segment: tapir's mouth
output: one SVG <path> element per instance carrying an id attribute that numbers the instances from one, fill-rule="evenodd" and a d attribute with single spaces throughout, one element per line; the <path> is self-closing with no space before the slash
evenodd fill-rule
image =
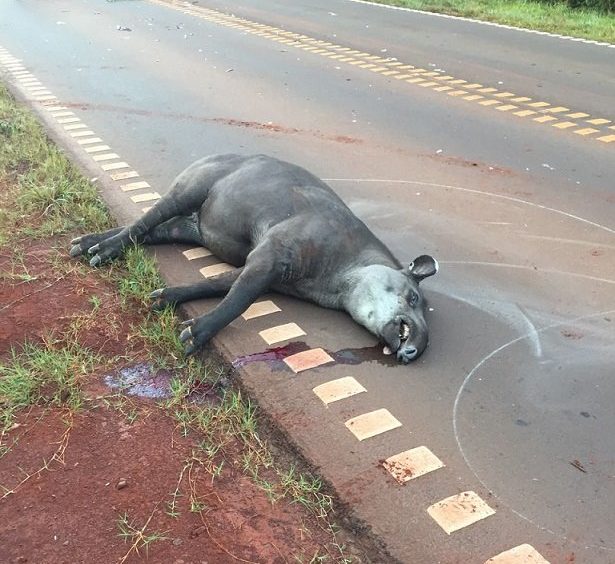
<path id="1" fill-rule="evenodd" d="M 390 355 L 402 348 L 406 343 L 410 335 L 410 327 L 403 321 L 400 322 L 398 338 L 399 336 L 399 345 L 398 349 L 394 351 L 386 344 L 383 349 L 383 354 Z"/>

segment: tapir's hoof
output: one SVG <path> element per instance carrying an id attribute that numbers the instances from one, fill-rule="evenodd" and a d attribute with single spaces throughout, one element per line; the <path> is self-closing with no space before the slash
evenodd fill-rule
<path id="1" fill-rule="evenodd" d="M 90 266 L 93 267 L 97 267 L 102 262 L 100 256 L 96 255 L 89 261 Z"/>
<path id="2" fill-rule="evenodd" d="M 83 252 L 80 246 L 81 245 L 76 244 L 70 248 L 70 256 L 74 258 L 80 256 L 82 253 Z"/>
<path id="3" fill-rule="evenodd" d="M 71 240 L 70 242 L 72 245 L 76 245 L 81 242 L 82 238 L 82 235 Z"/>
<path id="4" fill-rule="evenodd" d="M 149 295 L 150 299 L 154 300 L 150 308 L 154 311 L 160 311 L 164 310 L 167 306 L 172 305 L 173 302 L 165 298 L 163 294 L 165 289 L 163 288 L 154 291 Z"/>
<path id="5" fill-rule="evenodd" d="M 88 253 L 91 254 L 95 254 L 99 251 L 100 247 L 99 244 L 96 244 L 88 249 Z"/>
<path id="6" fill-rule="evenodd" d="M 191 325 L 195 321 L 193 320 L 189 320 L 181 324 L 184 325 L 189 325 L 185 327 L 180 334 L 180 341 L 183 342 L 193 338 Z"/>
<path id="7" fill-rule="evenodd" d="M 162 288 L 160 289 L 154 290 L 150 295 L 149 297 L 152 299 L 156 299 L 160 297 L 163 293 L 164 289 Z"/>

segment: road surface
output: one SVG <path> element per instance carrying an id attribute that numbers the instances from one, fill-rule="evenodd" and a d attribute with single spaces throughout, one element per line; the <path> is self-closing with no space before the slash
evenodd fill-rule
<path id="1" fill-rule="evenodd" d="M 200 156 L 219 152 L 266 153 L 301 164 L 325 179 L 405 263 L 426 252 L 440 260 L 441 273 L 423 283 L 429 302 L 430 348 L 416 363 L 399 367 L 381 353 L 375 339 L 342 315 L 277 295 L 268 297 L 279 311 L 234 322 L 215 339 L 219 350 L 239 367 L 241 381 L 301 453 L 328 479 L 364 536 L 380 546 L 383 560 L 413 563 L 481 563 L 503 553 L 496 562 L 516 562 L 514 555 L 530 553 L 551 562 L 611 563 L 615 561 L 615 381 L 615 158 L 615 58 L 613 47 L 343 0 L 249 1 L 239 4 L 216 0 L 134 2 L 5 0 L 0 6 L 0 68 L 6 81 L 39 112 L 55 136 L 100 185 L 117 218 L 124 223 L 142 212 L 182 168 Z M 216 257 L 193 257 L 184 247 L 160 249 L 162 268 L 170 285 L 195 280 L 216 270 Z M 322 347 L 334 361 L 296 374 L 269 350 L 279 346 L 278 357 Z M 332 402 L 318 386 L 341 379 L 343 399 Z M 393 478 L 383 462 L 402 453 L 400 481 Z M 363 424 L 371 437 L 359 440 L 352 429 Z M 275 326 L 289 331 L 274 339 L 267 331 Z M 210 302 L 191 305 L 190 314 L 208 309 Z"/>

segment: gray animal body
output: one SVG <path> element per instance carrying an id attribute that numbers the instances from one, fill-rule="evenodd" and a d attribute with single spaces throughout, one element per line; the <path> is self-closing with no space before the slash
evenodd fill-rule
<path id="1" fill-rule="evenodd" d="M 301 167 L 263 155 L 243 156 L 230 154 L 209 156 L 193 163 L 175 179 L 169 192 L 138 220 L 124 227 L 73 239 L 72 256 L 91 255 L 90 264 L 96 266 L 119 256 L 128 244 L 186 243 L 202 245 L 237 269 L 189 286 L 163 288 L 152 293 L 156 308 L 200 298 L 224 297 L 211 312 L 186 322 L 180 337 L 190 355 L 244 311 L 263 293 L 273 290 L 313 302 L 324 307 L 345 310 L 358 322 L 383 341 L 400 362 L 406 363 L 420 355 L 428 344 L 428 331 L 424 316 L 425 303 L 419 287 L 420 280 L 437 273 L 437 261 L 424 254 L 404 268 L 388 249 L 324 182 Z"/>

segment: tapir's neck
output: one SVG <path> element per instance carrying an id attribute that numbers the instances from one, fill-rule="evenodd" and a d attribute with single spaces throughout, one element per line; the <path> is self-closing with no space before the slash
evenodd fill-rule
<path id="1" fill-rule="evenodd" d="M 377 332 L 378 320 L 373 314 L 375 304 L 384 295 L 385 281 L 389 273 L 399 273 L 397 269 L 389 266 L 372 264 L 367 266 L 356 267 L 346 273 L 345 287 L 343 293 L 343 307 L 351 315 L 353 319 L 373 332 Z"/>

